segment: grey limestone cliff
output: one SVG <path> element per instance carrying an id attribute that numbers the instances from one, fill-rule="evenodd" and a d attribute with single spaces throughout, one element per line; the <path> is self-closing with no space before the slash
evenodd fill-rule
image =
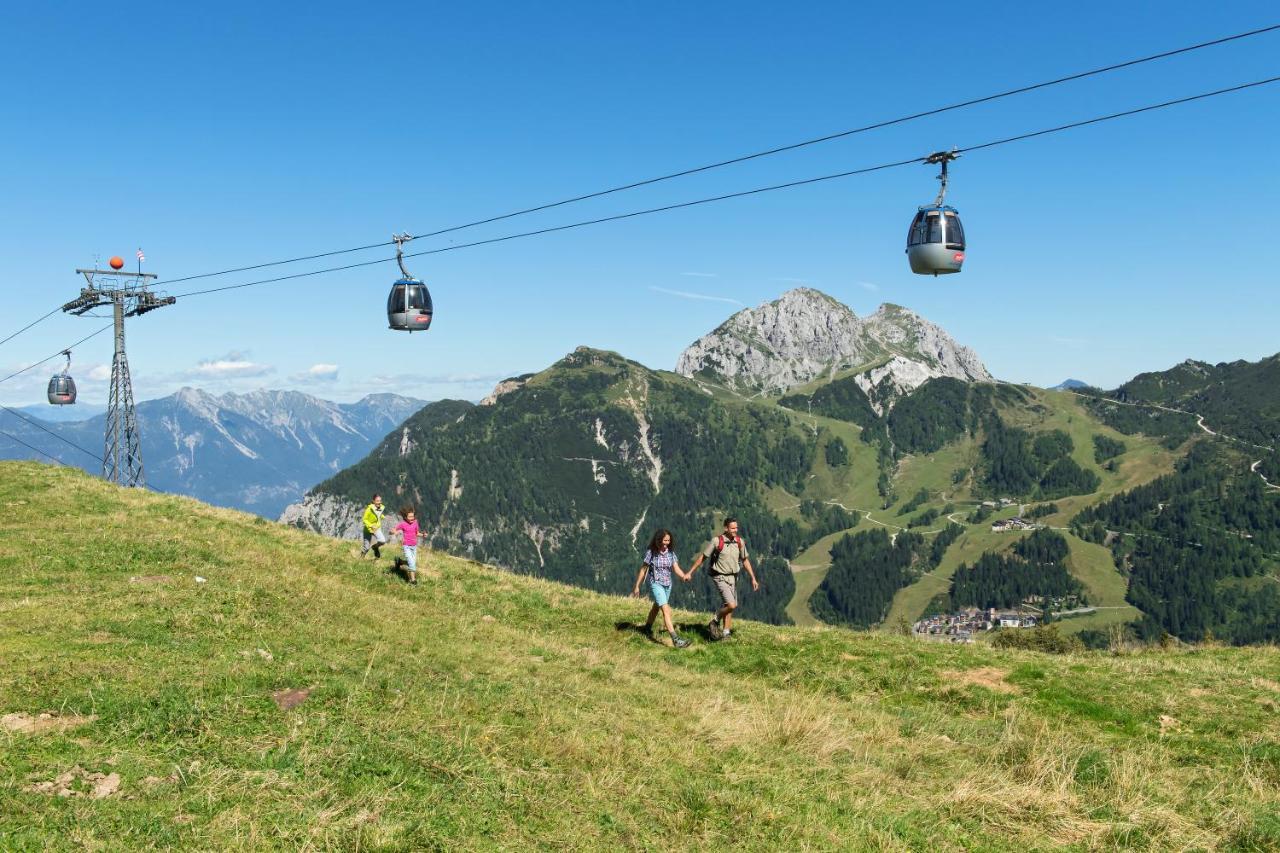
<path id="1" fill-rule="evenodd" d="M 692 344 L 679 357 L 675 371 L 690 378 L 710 380 L 743 394 L 779 394 L 823 377 L 845 372 L 877 371 L 870 384 L 880 384 L 886 379 L 901 392 L 908 392 L 933 377 L 947 376 L 967 381 L 992 381 L 992 377 L 974 351 L 957 343 L 941 328 L 900 305 L 884 304 L 873 314 L 863 319 L 839 301 L 809 287 L 789 291 L 777 300 L 738 312 L 712 332 Z"/>

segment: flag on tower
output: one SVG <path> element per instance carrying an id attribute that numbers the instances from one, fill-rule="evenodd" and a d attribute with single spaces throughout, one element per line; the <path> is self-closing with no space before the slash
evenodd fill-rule
<path id="1" fill-rule="evenodd" d="M 137 259 L 140 263 L 145 261 L 145 256 L 142 249 L 138 247 L 137 253 L 136 251 Z"/>

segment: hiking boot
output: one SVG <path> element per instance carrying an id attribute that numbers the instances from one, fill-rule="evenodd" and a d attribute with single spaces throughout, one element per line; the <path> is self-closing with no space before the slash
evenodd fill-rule
<path id="1" fill-rule="evenodd" d="M 637 631 L 641 634 L 647 637 L 652 637 L 652 625 L 645 624 L 637 626 Z"/>
<path id="2" fill-rule="evenodd" d="M 713 618 L 707 625 L 707 629 L 708 633 L 713 640 L 718 640 L 722 638 L 722 630 L 718 621 Z"/>
<path id="3" fill-rule="evenodd" d="M 691 645 L 690 641 L 677 635 L 673 635 L 672 640 L 673 646 L 678 649 L 686 648 Z"/>

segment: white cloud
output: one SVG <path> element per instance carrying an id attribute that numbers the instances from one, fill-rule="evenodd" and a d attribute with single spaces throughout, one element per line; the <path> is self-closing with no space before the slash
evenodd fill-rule
<path id="1" fill-rule="evenodd" d="M 275 372 L 274 367 L 249 361 L 247 352 L 233 351 L 219 358 L 201 360 L 188 375 L 193 378 L 216 379 L 259 377 Z"/>
<path id="2" fill-rule="evenodd" d="M 291 381 L 299 383 L 323 383 L 333 382 L 338 379 L 339 369 L 338 365 L 322 363 L 318 363 L 313 365 L 305 371 L 290 376 Z"/>
<path id="3" fill-rule="evenodd" d="M 89 379 L 95 381 L 106 381 L 110 379 L 111 375 L 111 367 L 108 365 L 95 365 L 87 374 Z"/>
<path id="4" fill-rule="evenodd" d="M 741 306 L 746 304 L 733 298 L 669 289 L 655 286 L 650 286 L 650 290 L 656 292 L 674 296 L 681 298 L 694 300 L 720 302 Z"/>
<path id="5" fill-rule="evenodd" d="M 696 272 L 681 272 L 680 275 L 689 277 L 710 278 L 720 277 L 718 273 Z"/>
<path id="6" fill-rule="evenodd" d="M 875 283 L 864 281 L 860 281 L 856 283 L 864 289 L 873 292 L 879 291 L 880 287 Z"/>

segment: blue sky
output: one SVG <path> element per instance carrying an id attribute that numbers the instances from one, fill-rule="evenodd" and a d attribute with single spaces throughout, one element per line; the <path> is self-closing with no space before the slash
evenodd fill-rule
<path id="1" fill-rule="evenodd" d="M 386 240 L 394 229 L 423 232 L 1280 21 L 1271 3 L 965 4 L 936 19 L 849 3 L 695 3 L 405 4 L 377 9 L 318 4 L 30 4 L 8 13 L 1 168 L 0 247 L 8 263 L 0 294 L 0 338 L 79 292 L 74 268 L 144 247 L 148 270 L 169 278 Z M 950 199 L 962 212 L 971 244 L 964 274 L 934 279 L 911 275 L 902 248 L 911 213 L 935 194 L 934 168 L 915 166 L 661 215 L 415 259 L 408 266 L 430 284 L 438 312 L 431 332 L 413 336 L 386 331 L 384 306 L 395 263 L 188 300 L 130 323 L 129 346 L 137 398 L 162 396 L 187 383 L 216 391 L 289 386 L 345 401 L 376 391 L 477 399 L 500 377 L 541 369 L 581 344 L 616 350 L 653 367 L 672 368 L 679 351 L 740 307 L 760 304 L 799 284 L 820 288 L 863 314 L 890 300 L 943 325 L 1003 379 L 1049 385 L 1070 376 L 1109 386 L 1185 359 L 1255 359 L 1279 351 L 1275 217 L 1264 210 L 1280 188 L 1271 150 L 1280 131 L 1280 84 L 1136 118 L 969 155 L 955 164 Z M 1280 34 L 1271 35 L 672 182 L 411 244 L 415 251 L 917 156 L 1279 74 Z M 0 348 L 1 376 L 94 330 L 98 321 L 58 315 Z M 102 400 L 111 342 L 105 333 L 75 353 L 84 399 Z M 27 380 L 0 384 L 0 403 L 37 402 L 50 370 L 41 366 Z M 250 274 L 173 286 L 172 293 L 255 278 Z M 338 263 L 392 256 L 386 249 L 340 257 Z"/>

